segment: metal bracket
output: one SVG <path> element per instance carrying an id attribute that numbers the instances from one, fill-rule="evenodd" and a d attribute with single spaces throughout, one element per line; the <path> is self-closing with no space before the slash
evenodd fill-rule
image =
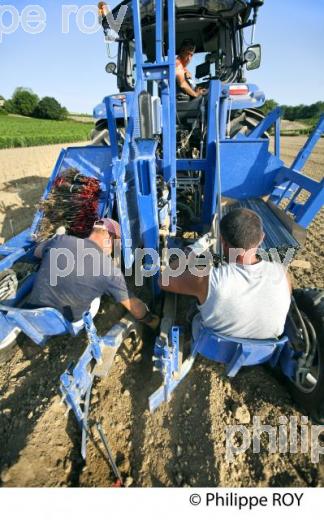
<path id="1" fill-rule="evenodd" d="M 91 392 L 93 381 L 95 376 L 102 377 L 107 375 L 113 363 L 114 357 L 118 349 L 129 334 L 134 331 L 136 326 L 134 320 L 130 315 L 126 315 L 118 324 L 114 325 L 107 335 L 99 337 L 90 313 L 84 313 L 83 318 L 88 338 L 88 345 L 75 366 L 70 365 L 60 377 L 60 389 L 62 396 L 62 401 L 66 404 L 68 411 L 72 409 L 82 431 L 82 440 L 81 453 L 83 458 L 86 459 L 86 447 L 88 435 L 88 417 L 89 413 Z"/>
<path id="2" fill-rule="evenodd" d="M 176 295 L 167 293 L 164 306 L 164 316 L 161 325 L 161 332 L 155 343 L 153 361 L 154 366 L 153 371 L 160 371 L 163 377 L 163 384 L 149 398 L 149 407 L 151 412 L 155 410 L 159 405 L 170 400 L 173 391 L 189 372 L 196 356 L 192 356 L 183 363 L 182 362 L 181 341 L 182 331 L 181 327 L 173 325 L 173 320 L 176 313 Z"/>

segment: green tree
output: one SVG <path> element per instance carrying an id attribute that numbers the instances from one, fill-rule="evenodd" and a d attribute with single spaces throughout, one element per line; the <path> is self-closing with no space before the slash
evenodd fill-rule
<path id="1" fill-rule="evenodd" d="M 3 106 L 4 110 L 9 113 L 14 113 L 15 111 L 14 105 L 11 99 L 7 99 L 9 100 L 6 100 Z"/>
<path id="2" fill-rule="evenodd" d="M 21 87 L 18 87 L 15 91 L 12 98 L 12 104 L 13 112 L 21 115 L 28 116 L 32 115 L 39 101 L 38 97 L 32 90 Z"/>
<path id="3" fill-rule="evenodd" d="M 283 114 L 283 118 L 291 121 L 307 119 L 315 118 L 319 118 L 324 111 L 324 102 L 319 101 L 310 105 L 304 105 L 290 106 L 284 105 L 282 106 Z"/>
<path id="4" fill-rule="evenodd" d="M 263 113 L 265 115 L 266 115 L 276 108 L 278 105 L 278 104 L 275 100 L 271 99 L 267 99 L 264 104 L 260 109 Z"/>
<path id="5" fill-rule="evenodd" d="M 5 99 L 1 94 L 0 96 L 0 115 L 7 114 L 7 112 L 5 108 L 4 109 Z"/>
<path id="6" fill-rule="evenodd" d="M 285 106 L 284 117 L 284 118 L 291 121 L 295 120 L 297 112 L 298 107 L 288 106 L 286 108 Z"/>
<path id="7" fill-rule="evenodd" d="M 44 97 L 39 102 L 34 111 L 33 115 L 38 118 L 54 120 L 63 120 L 67 118 L 68 112 L 66 108 L 61 106 L 59 102 L 55 98 L 51 97 Z"/>

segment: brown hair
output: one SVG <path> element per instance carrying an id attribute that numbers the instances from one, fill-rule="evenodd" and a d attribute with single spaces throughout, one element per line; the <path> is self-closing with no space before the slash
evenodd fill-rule
<path id="1" fill-rule="evenodd" d="M 194 41 L 191 39 L 186 39 L 182 41 L 182 42 L 179 49 L 179 54 L 183 53 L 188 51 L 195 52 L 196 47 Z"/>
<path id="2" fill-rule="evenodd" d="M 261 242 L 263 235 L 263 226 L 261 218 L 254 211 L 244 208 L 237 208 L 230 211 L 223 217 L 220 223 L 220 233 L 229 246 L 236 248 L 241 248 L 247 250 L 257 246 Z"/>

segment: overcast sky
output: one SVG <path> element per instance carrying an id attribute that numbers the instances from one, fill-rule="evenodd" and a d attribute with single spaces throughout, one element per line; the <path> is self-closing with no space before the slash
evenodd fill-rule
<path id="1" fill-rule="evenodd" d="M 43 30 L 38 34 L 30 34 L 24 10 L 25 19 L 18 21 L 19 27 L 15 29 L 15 15 L 31 4 L 35 5 L 37 1 L 30 2 L 23 0 L 13 2 L 0 0 L 0 94 L 8 98 L 17 86 L 31 87 L 39 96 L 54 96 L 71 111 L 91 113 L 94 106 L 102 100 L 105 95 L 116 92 L 114 77 L 106 74 L 104 68 L 108 59 L 101 31 L 90 35 L 80 32 L 75 14 L 70 15 L 69 32 L 65 21 L 66 34 L 62 34 L 62 5 L 75 6 L 75 10 L 88 4 L 77 0 L 42 0 L 37 3 L 46 11 L 46 20 L 43 25 Z M 265 0 L 265 4 L 259 13 L 255 42 L 262 43 L 262 64 L 259 70 L 248 73 L 248 80 L 259 85 L 268 98 L 273 98 L 282 104 L 309 104 L 319 100 L 324 100 L 324 0 Z M 85 23 L 89 27 L 95 23 L 94 16 L 89 13 L 85 18 Z M 1 11 L 5 5 L 13 5 L 11 13 Z M 109 4 L 114 7 L 118 2 L 114 1 Z M 79 12 L 79 24 L 82 17 Z M 5 35 L 12 28 L 13 32 Z"/>

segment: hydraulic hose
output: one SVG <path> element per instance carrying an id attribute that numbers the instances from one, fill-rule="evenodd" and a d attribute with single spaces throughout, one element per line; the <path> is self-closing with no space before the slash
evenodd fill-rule
<path id="1" fill-rule="evenodd" d="M 310 342 L 308 332 L 303 318 L 300 311 L 299 310 L 295 300 L 293 296 L 292 295 L 291 300 L 291 301 L 298 319 L 299 321 L 301 330 L 302 330 L 306 348 L 305 355 L 306 359 L 309 356 L 310 352 Z"/>

